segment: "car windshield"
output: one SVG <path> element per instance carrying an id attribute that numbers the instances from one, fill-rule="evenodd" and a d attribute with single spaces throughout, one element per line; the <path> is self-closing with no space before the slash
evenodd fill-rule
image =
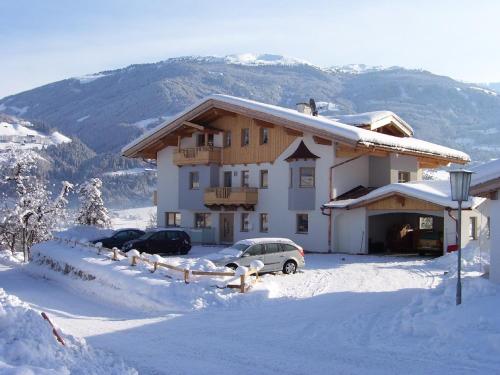
<path id="1" fill-rule="evenodd" d="M 220 253 L 226 255 L 239 256 L 251 245 L 240 243 L 236 243 L 231 246 L 220 251 Z"/>

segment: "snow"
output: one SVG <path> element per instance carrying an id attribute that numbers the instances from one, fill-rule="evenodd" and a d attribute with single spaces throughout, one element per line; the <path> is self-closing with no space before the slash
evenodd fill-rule
<path id="1" fill-rule="evenodd" d="M 150 226 L 151 222 L 151 218 L 156 214 L 156 206 L 146 206 L 148 207 L 143 207 L 124 209 L 110 209 L 110 212 L 112 227 L 116 229 L 129 228 L 133 228 L 144 229 Z"/>
<path id="2" fill-rule="evenodd" d="M 0 136 L 21 136 L 25 137 L 31 135 L 36 136 L 40 136 L 40 133 L 35 130 L 27 128 L 28 127 L 15 123 L 13 124 L 5 122 L 0 122 Z"/>
<path id="3" fill-rule="evenodd" d="M 333 121 L 327 118 L 320 116 L 313 116 L 301 113 L 295 110 L 231 96 L 216 94 L 207 97 L 187 109 L 176 117 L 176 119 L 188 113 L 203 103 L 209 100 L 219 101 L 257 111 L 273 116 L 279 117 L 300 124 L 318 132 L 356 144 L 361 144 L 368 147 L 378 146 L 387 147 L 393 150 L 403 152 L 415 152 L 425 154 L 443 156 L 458 159 L 464 161 L 470 161 L 470 157 L 466 153 L 428 142 L 410 137 L 404 138 L 391 136 Z M 137 145 L 148 138 L 152 137 L 158 132 L 170 126 L 171 122 L 162 124 L 145 133 L 122 149 L 122 153 Z"/>
<path id="4" fill-rule="evenodd" d="M 428 169 L 424 169 L 422 175 L 422 179 L 425 180 L 432 180 L 449 181 L 449 172 L 445 170 Z"/>
<path id="5" fill-rule="evenodd" d="M 90 118 L 90 115 L 87 115 L 83 116 L 77 119 L 76 121 L 80 123 L 81 122 L 85 121 L 86 119 Z"/>
<path id="6" fill-rule="evenodd" d="M 242 240 L 237 242 L 236 244 L 240 244 L 251 245 L 265 243 L 271 242 L 291 244 L 297 246 L 294 242 L 289 239 L 285 238 L 270 238 L 262 237 L 260 238 L 255 238 Z"/>
<path id="7" fill-rule="evenodd" d="M 262 54 L 244 53 L 242 54 L 236 54 L 228 55 L 224 57 L 225 62 L 230 64 L 267 66 L 272 65 L 285 65 L 289 66 L 300 65 L 313 65 L 305 61 L 295 58 L 285 56 L 270 54 Z"/>
<path id="8" fill-rule="evenodd" d="M 104 173 L 103 175 L 105 176 L 116 177 L 120 177 L 132 175 L 137 175 L 149 173 L 154 172 L 156 172 L 156 169 L 152 168 L 144 168 L 139 167 L 135 168 L 132 168 L 124 170 L 120 170 L 109 172 Z"/>
<path id="9" fill-rule="evenodd" d="M 490 181 L 496 179 L 500 178 L 500 159 L 494 160 L 476 167 L 473 170 L 474 174 L 472 176 L 471 186 L 482 184 Z"/>
<path id="10" fill-rule="evenodd" d="M 360 198 L 354 199 L 334 201 L 327 203 L 323 206 L 330 208 L 345 208 L 381 197 L 387 196 L 388 194 L 397 193 L 430 202 L 444 207 L 448 207 L 458 209 L 458 203 L 451 200 L 451 189 L 449 181 L 431 180 L 422 180 L 403 183 L 393 183 L 374 190 Z M 463 208 L 474 208 L 484 201 L 484 198 L 470 197 L 468 201 L 463 203 Z"/>
<path id="11" fill-rule="evenodd" d="M 50 138 L 54 144 L 61 144 L 66 143 L 70 143 L 73 141 L 68 137 L 66 136 L 57 131 L 55 131 L 51 134 Z"/>
<path id="12" fill-rule="evenodd" d="M 498 93 L 494 91 L 490 90 L 480 87 L 470 86 L 469 88 L 492 96 L 498 96 Z"/>
<path id="13" fill-rule="evenodd" d="M 96 73 L 94 74 L 90 74 L 78 77 L 74 77 L 73 79 L 77 80 L 81 83 L 79 84 L 86 84 L 94 81 L 101 78 L 111 75 L 111 74 L 100 73 Z"/>
<path id="14" fill-rule="evenodd" d="M 500 365 L 498 332 L 500 332 L 498 288 L 480 276 L 480 258 L 464 250 L 464 302 L 460 307 L 454 307 L 455 253 L 436 260 L 395 257 L 314 254 L 307 256 L 307 267 L 295 275 L 263 275 L 261 282 L 269 292 L 257 298 L 258 293 L 238 294 L 226 304 L 217 304 L 189 311 L 131 311 L 68 287 L 68 282 L 34 278 L 27 272 L 30 267 L 0 265 L 0 280 L 2 287 L 12 294 L 17 294 L 33 306 L 52 312 L 53 320 L 66 332 L 83 337 L 95 348 L 104 348 L 122 356 L 141 373 L 185 373 L 252 374 L 256 372 L 264 374 L 282 373 L 285 367 L 291 374 L 324 373 L 375 374 L 443 374 L 496 373 Z M 200 247 L 195 250 L 201 255 L 205 249 Z M 122 298 L 130 298 L 123 292 Z"/>
<path id="15" fill-rule="evenodd" d="M 116 356 L 93 348 L 83 339 L 66 334 L 58 329 L 58 333 L 62 336 L 65 343 L 64 347 L 56 341 L 49 323 L 44 320 L 41 315 L 15 296 L 7 294 L 4 289 L 0 289 L 0 374 L 41 374 L 54 375 L 58 374 L 65 375 L 72 373 L 77 374 L 138 374 L 135 370 L 125 365 L 123 361 Z"/>
<path id="16" fill-rule="evenodd" d="M 150 118 L 138 121 L 132 124 L 133 125 L 139 128 L 144 129 L 148 127 L 150 125 L 158 123 L 159 121 L 163 121 L 162 120 L 161 116 L 160 118 L 156 117 L 157 118 Z"/>

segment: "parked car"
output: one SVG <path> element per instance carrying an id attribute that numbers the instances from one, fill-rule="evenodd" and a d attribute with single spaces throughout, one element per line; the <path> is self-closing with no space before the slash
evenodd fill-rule
<path id="1" fill-rule="evenodd" d="M 248 267 L 253 260 L 259 260 L 264 263 L 264 267 L 260 272 L 274 272 L 281 271 L 286 274 L 291 274 L 296 272 L 300 268 L 305 266 L 304 252 L 302 248 L 291 240 L 284 238 L 258 238 L 254 239 L 248 239 L 237 242 L 230 247 L 226 248 L 209 258 L 218 266 L 224 266 L 235 269 L 239 266 L 243 266 Z"/>
<path id="2" fill-rule="evenodd" d="M 126 242 L 123 247 L 124 251 L 135 249 L 142 252 L 146 252 L 152 254 L 187 254 L 191 248 L 191 240 L 189 235 L 183 230 L 179 228 L 158 228 L 147 232 L 140 237 L 134 240 Z"/>
<path id="3" fill-rule="evenodd" d="M 418 251 L 419 255 L 423 255 L 427 254 L 432 255 L 437 255 L 439 256 L 443 254 L 443 247 L 442 232 L 432 231 L 426 231 L 420 230 L 415 232 L 416 239 L 416 250 Z"/>
<path id="4" fill-rule="evenodd" d="M 141 230 L 137 229 L 121 229 L 114 232 L 111 236 L 97 239 L 90 241 L 95 244 L 99 242 L 105 247 L 110 248 L 116 247 L 121 249 L 126 242 L 136 239 L 145 234 L 145 232 Z"/>

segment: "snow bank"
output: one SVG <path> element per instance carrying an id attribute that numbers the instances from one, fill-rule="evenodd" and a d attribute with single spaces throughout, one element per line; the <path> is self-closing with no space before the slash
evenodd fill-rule
<path id="1" fill-rule="evenodd" d="M 402 335 L 427 338 L 422 345 L 438 354 L 447 355 L 450 351 L 449 345 L 453 346 L 453 355 L 478 360 L 497 357 L 500 355 L 500 307 L 500 286 L 493 284 L 483 276 L 485 258 L 478 249 L 470 247 L 463 250 L 462 306 L 455 306 L 456 286 L 456 267 L 457 257 L 455 253 L 437 259 L 429 264 L 430 267 L 443 268 L 448 269 L 448 273 L 443 276 L 443 281 L 438 287 L 419 294 L 413 300 L 396 318 L 394 328 L 395 332 Z"/>
<path id="2" fill-rule="evenodd" d="M 137 374 L 137 371 L 126 366 L 122 360 L 113 355 L 94 349 L 87 344 L 85 340 L 68 335 L 58 330 L 65 343 L 64 347 L 56 341 L 49 323 L 44 320 L 40 314 L 14 296 L 6 294 L 4 290 L 0 288 L 0 374 L 65 374 Z"/>
<path id="3" fill-rule="evenodd" d="M 120 256 L 120 261 L 112 261 L 110 253 L 98 255 L 95 248 L 71 242 L 52 240 L 35 245 L 32 249 L 33 262 L 23 269 L 31 273 L 52 279 L 100 300 L 142 311 L 167 311 L 181 312 L 200 309 L 210 306 L 224 305 L 234 299 L 242 298 L 230 289 L 218 289 L 217 285 L 224 285 L 229 281 L 229 277 L 214 277 L 189 275 L 189 284 L 184 283 L 184 273 L 160 267 L 152 274 L 152 265 L 141 261 L 135 266 L 130 266 L 130 259 Z M 226 267 L 217 267 L 208 259 L 173 257 L 163 258 L 156 256 L 154 258 L 170 265 L 184 269 L 204 271 L 227 271 Z M 267 298 L 267 292 L 263 286 L 255 289 L 265 292 Z M 72 234 L 66 237 L 73 238 Z"/>

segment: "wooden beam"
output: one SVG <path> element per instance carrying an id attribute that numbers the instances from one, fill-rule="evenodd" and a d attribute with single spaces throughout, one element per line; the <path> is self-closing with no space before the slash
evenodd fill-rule
<path id="1" fill-rule="evenodd" d="M 275 125 L 266 121 L 261 120 L 257 119 L 253 119 L 255 122 L 257 126 L 267 128 L 274 128 L 275 126 Z"/>
<path id="2" fill-rule="evenodd" d="M 325 145 L 332 145 L 332 141 L 328 139 L 323 138 L 318 136 L 313 136 L 313 138 L 316 144 Z"/>
<path id="3" fill-rule="evenodd" d="M 303 135 L 303 132 L 299 131 L 289 128 L 285 127 L 285 132 L 289 135 L 300 137 L 304 136 Z"/>
<path id="4" fill-rule="evenodd" d="M 189 121 L 184 121 L 183 124 L 185 126 L 191 127 L 196 129 L 200 131 L 206 130 L 205 129 L 205 127 L 201 125 L 199 125 Z"/>

